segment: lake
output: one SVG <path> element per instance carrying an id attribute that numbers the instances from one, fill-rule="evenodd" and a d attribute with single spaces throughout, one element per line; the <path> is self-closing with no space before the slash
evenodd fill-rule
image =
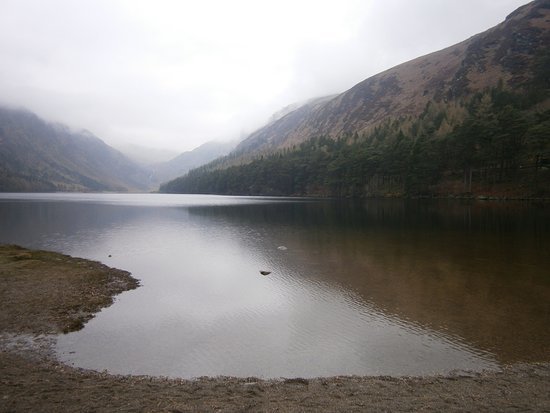
<path id="1" fill-rule="evenodd" d="M 466 370 L 497 369 L 504 364 L 528 361 L 550 361 L 550 205 L 515 202 L 497 202 L 373 200 L 357 201 L 149 194 L 0 194 L 0 242 L 45 249 L 96 260 L 129 271 L 143 284 L 139 289 L 121 294 L 112 306 L 102 311 L 80 331 L 60 336 L 56 349 L 59 359 L 75 366 L 124 374 L 143 374 L 190 378 L 202 376 L 312 377 L 342 375 L 421 375 Z"/>

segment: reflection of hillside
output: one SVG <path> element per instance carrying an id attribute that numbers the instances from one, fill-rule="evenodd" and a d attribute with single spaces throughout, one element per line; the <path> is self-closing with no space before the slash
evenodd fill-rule
<path id="1" fill-rule="evenodd" d="M 243 230 L 250 227 L 262 230 L 267 235 L 256 248 L 263 248 L 268 255 L 275 245 L 284 244 L 289 248 L 285 256 L 287 266 L 302 276 L 321 277 L 353 290 L 379 308 L 400 318 L 460 337 L 480 348 L 493 352 L 501 362 L 550 360 L 550 330 L 548 326 L 550 311 L 550 279 L 546 273 L 550 265 L 550 230 L 547 209 L 511 203 L 478 203 L 473 205 L 456 203 L 412 203 L 388 201 L 376 202 L 370 201 L 363 204 L 317 202 L 223 208 L 191 209 L 190 213 L 212 219 L 220 218 Z"/>
<path id="2" fill-rule="evenodd" d="M 267 202 L 245 205 L 241 204 L 204 207 L 190 207 L 190 212 L 204 217 L 227 217 L 236 222 L 277 225 L 328 227 L 344 227 L 373 229 L 377 228 L 403 230 L 424 229 L 474 231 L 495 233 L 508 232 L 523 232 L 545 234 L 550 233 L 550 210 L 549 205 L 520 202 L 479 202 L 444 200 L 428 201 L 406 200 L 330 201 L 316 200 L 312 199 L 300 201 L 290 199 L 268 202 L 269 198 L 263 198 Z"/>
<path id="3" fill-rule="evenodd" d="M 90 231 L 100 232 L 104 229 L 113 227 L 136 219 L 145 210 L 136 208 L 122 208 L 118 206 L 88 203 L 47 201 L 39 202 L 23 202 L 16 200 L 1 200 L 0 205 L 0 242 L 17 243 L 28 247 L 39 248 L 46 248 L 49 244 L 48 239 L 61 235 L 67 238 Z M 52 247 L 56 247 L 55 243 L 51 243 Z"/>

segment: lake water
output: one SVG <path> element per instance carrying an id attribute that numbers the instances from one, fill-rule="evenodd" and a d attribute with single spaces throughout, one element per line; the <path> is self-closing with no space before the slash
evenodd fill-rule
<path id="1" fill-rule="evenodd" d="M 0 241 L 93 259 L 131 272 L 143 286 L 118 296 L 114 305 L 102 311 L 79 332 L 60 336 L 57 349 L 59 358 L 76 366 L 119 373 L 160 375 L 189 378 L 203 376 L 311 377 L 341 375 L 419 375 L 464 370 L 497 369 L 503 364 L 525 361 L 550 361 L 550 212 L 547 204 L 440 201 L 329 201 L 293 199 L 145 194 L 0 194 Z"/>

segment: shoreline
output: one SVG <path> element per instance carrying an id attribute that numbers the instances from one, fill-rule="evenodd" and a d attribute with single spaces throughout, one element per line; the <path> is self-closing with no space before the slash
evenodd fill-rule
<path id="1" fill-rule="evenodd" d="M 481 194 L 443 194 L 421 195 L 410 196 L 402 195 L 390 195 L 366 196 L 356 197 L 346 196 L 338 197 L 318 194 L 262 195 L 241 194 L 191 193 L 182 193 L 153 191 L 141 192 L 124 192 L 62 191 L 40 192 L 22 192 L 0 192 L 0 196 L 5 195 L 36 194 L 34 195 L 69 194 L 95 194 L 118 195 L 191 195 L 199 195 L 227 197 L 248 197 L 271 198 L 307 199 L 316 200 L 353 200 L 357 201 L 372 200 L 443 200 L 497 202 L 531 202 L 550 203 L 550 197 L 508 196 L 500 196 Z"/>
<path id="2" fill-rule="evenodd" d="M 443 376 L 403 377 L 368 377 L 350 376 L 307 379 L 297 378 L 264 380 L 256 378 L 206 377 L 191 380 L 144 376 L 116 375 L 71 367 L 57 360 L 53 351 L 58 333 L 79 330 L 100 309 L 111 305 L 116 294 L 139 287 L 139 282 L 123 271 L 110 268 L 100 263 L 50 252 L 30 250 L 15 246 L 0 245 L 0 412 L 37 411 L 145 411 L 168 412 L 207 411 L 412 411 L 425 409 L 437 411 L 550 411 L 550 363 L 520 364 L 502 367 L 502 371 L 458 372 Z"/>

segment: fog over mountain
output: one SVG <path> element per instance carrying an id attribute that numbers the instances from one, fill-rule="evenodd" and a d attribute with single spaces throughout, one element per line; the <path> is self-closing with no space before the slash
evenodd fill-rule
<path id="1" fill-rule="evenodd" d="M 156 190 L 160 184 L 182 175 L 191 169 L 198 167 L 230 152 L 238 142 L 209 142 L 189 151 L 179 154 L 173 152 L 141 147 L 134 145 L 123 149 L 124 153 L 108 145 L 98 137 L 85 130 L 75 131 L 63 124 L 47 122 L 28 110 L 0 107 L 0 192 L 48 192 L 55 191 L 110 192 L 147 191 Z"/>
<path id="2" fill-rule="evenodd" d="M 133 161 L 143 165 L 151 165 L 168 161 L 179 155 L 178 151 L 166 150 L 133 144 L 125 144 L 115 147 Z"/>
<path id="3" fill-rule="evenodd" d="M 200 2 L 104 0 L 83 3 L 70 0 L 3 0 L 0 9 L 0 104 L 24 107 L 46 120 L 66 124 L 75 130 L 88 129 L 111 146 L 119 147 L 128 143 L 180 153 L 191 150 L 208 141 L 237 139 L 243 130 L 253 131 L 264 125 L 272 114 L 292 103 L 343 92 L 358 82 L 403 62 L 461 41 L 502 21 L 510 11 L 528 2 L 524 0 L 465 0 L 458 2 L 434 0 L 371 0 L 235 1 L 209 0 Z"/>
<path id="4" fill-rule="evenodd" d="M 334 150 L 319 173 L 331 175 L 313 185 L 305 184 L 309 175 L 287 166 L 284 176 L 298 175 L 304 182 L 297 186 L 284 179 L 278 183 L 287 189 L 254 185 L 234 191 L 225 185 L 227 193 L 358 195 L 372 186 L 367 180 L 380 175 L 397 186 L 390 193 L 407 194 L 414 153 L 430 154 L 438 160 L 423 168 L 434 176 L 458 174 L 461 169 L 469 193 L 476 173 L 494 184 L 522 169 L 544 167 L 547 158 L 545 145 L 547 90 L 548 0 L 539 0 L 520 7 L 497 26 L 469 38 L 474 27 L 490 21 L 502 21 L 511 10 L 503 7 L 524 1 L 476 2 L 474 14 L 468 1 L 453 5 L 427 0 L 412 4 L 398 0 L 386 2 L 314 2 L 305 8 L 281 2 L 273 5 L 242 2 L 208 4 L 225 17 L 211 17 L 211 7 L 165 3 L 170 8 L 158 9 L 148 2 L 130 9 L 125 2 L 94 3 L 86 11 L 65 0 L 57 4 L 75 19 L 56 20 L 49 7 L 31 0 L 7 1 L 0 17 L 0 51 L 5 51 L 0 86 L 2 108 L 0 152 L 3 190 L 130 191 L 148 190 L 209 162 L 201 171 L 217 170 L 279 156 L 279 167 L 302 150 L 308 160 Z M 436 181 L 419 177 L 413 192 L 430 192 Z M 345 169 L 346 180 L 356 173 L 353 186 L 330 184 Z M 413 28 L 421 28 L 423 33 L 438 28 L 441 32 L 424 43 Z M 471 146 L 453 155 L 456 165 L 443 160 L 458 147 Z M 467 39 L 450 47 L 447 41 L 467 32 Z M 250 174 L 232 180 L 242 185 L 254 178 Z M 244 11 L 250 12 L 244 26 L 235 25 Z M 353 168 L 342 160 L 356 157 Z M 472 136 L 484 137 L 482 141 L 470 143 Z M 469 18 L 454 26 L 461 14 Z M 261 176 L 274 178 L 273 169 Z M 115 143 L 126 155 L 111 147 Z M 538 194 L 538 184 L 529 189 Z M 371 172 L 355 170 L 358 165 Z M 424 49 L 431 53 L 418 57 Z"/>
<path id="5" fill-rule="evenodd" d="M 0 107 L 0 192 L 49 192 L 53 191 L 112 192 L 143 191 L 151 189 L 154 184 L 150 172 L 135 163 L 88 131 L 74 131 L 62 124 L 56 124 L 47 122 L 28 111 Z"/>

